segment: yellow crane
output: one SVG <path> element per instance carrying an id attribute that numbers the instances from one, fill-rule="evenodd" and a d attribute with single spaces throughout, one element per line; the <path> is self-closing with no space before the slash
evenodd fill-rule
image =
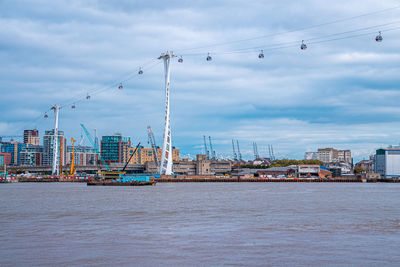
<path id="1" fill-rule="evenodd" d="M 76 140 L 71 137 L 72 145 L 73 143 L 72 150 L 72 156 L 71 163 L 70 172 L 69 176 L 71 177 L 76 175 L 76 173 L 74 161 L 75 157 L 74 156 L 74 145 L 76 141 Z"/>

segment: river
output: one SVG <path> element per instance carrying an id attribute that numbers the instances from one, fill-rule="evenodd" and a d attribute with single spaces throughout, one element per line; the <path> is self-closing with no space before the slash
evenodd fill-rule
<path id="1" fill-rule="evenodd" d="M 369 266 L 400 265 L 400 184 L 324 183 L 163 183 L 147 187 L 88 187 L 84 184 L 64 183 L 17 183 L 13 184 L 0 184 L 0 266 L 226 266 L 346 265 Z"/>

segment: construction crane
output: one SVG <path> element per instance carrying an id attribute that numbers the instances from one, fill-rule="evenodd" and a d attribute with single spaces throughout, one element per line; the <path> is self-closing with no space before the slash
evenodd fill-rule
<path id="1" fill-rule="evenodd" d="M 60 159 L 59 166 L 60 164 L 59 169 L 59 175 L 62 177 L 64 177 L 64 175 L 62 171 L 63 161 L 63 156 L 64 144 L 63 139 L 60 139 Z"/>
<path id="2" fill-rule="evenodd" d="M 95 143 L 92 138 L 90 134 L 86 128 L 83 124 L 80 124 L 86 135 L 91 144 L 95 150 L 96 153 L 101 160 L 101 166 L 103 166 L 105 167 L 107 171 L 111 171 L 109 167 L 108 167 L 106 163 L 101 156 L 101 155 L 98 150 L 98 149 L 95 144 Z"/>
<path id="3" fill-rule="evenodd" d="M 211 139 L 211 136 L 209 136 L 210 150 L 211 159 L 213 160 L 217 159 L 216 158 L 215 150 L 213 150 Z"/>
<path id="4" fill-rule="evenodd" d="M 258 151 L 257 143 L 255 142 L 253 142 L 253 148 L 255 160 L 260 158 Z"/>
<path id="5" fill-rule="evenodd" d="M 236 162 L 238 160 L 237 155 L 235 149 L 234 140 L 232 139 L 233 154 L 233 158 Z"/>
<path id="6" fill-rule="evenodd" d="M 71 137 L 72 145 L 72 156 L 70 170 L 69 176 L 71 177 L 76 175 L 75 163 L 74 162 L 75 158 L 74 149 L 76 140 L 75 139 Z"/>
<path id="7" fill-rule="evenodd" d="M 238 157 L 239 161 L 242 161 L 242 156 L 240 151 L 239 144 L 238 140 L 235 141 L 237 141 L 237 145 Z"/>
<path id="8" fill-rule="evenodd" d="M 207 136 L 203 135 L 204 143 L 205 152 L 207 159 L 211 159 L 210 158 L 209 150 L 207 148 L 206 137 Z"/>
<path id="9" fill-rule="evenodd" d="M 157 148 L 154 135 L 152 130 L 150 126 L 147 126 L 148 132 L 148 142 L 151 146 L 153 150 L 154 160 L 156 164 L 157 170 L 159 169 L 159 163 L 157 155 Z"/>

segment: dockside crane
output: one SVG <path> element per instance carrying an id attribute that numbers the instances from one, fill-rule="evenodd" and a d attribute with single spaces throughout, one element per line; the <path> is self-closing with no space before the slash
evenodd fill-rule
<path id="1" fill-rule="evenodd" d="M 216 155 L 215 150 L 213 150 L 211 138 L 211 136 L 209 136 L 210 150 L 211 159 L 214 160 L 216 159 Z"/>
<path id="2" fill-rule="evenodd" d="M 257 143 L 255 142 L 253 142 L 253 148 L 255 160 L 260 158 L 258 151 Z"/>
<path id="3" fill-rule="evenodd" d="M 242 161 L 242 156 L 240 150 L 239 143 L 237 139 L 236 142 L 237 140 L 237 145 L 238 157 L 239 161 Z"/>
<path id="4" fill-rule="evenodd" d="M 233 158 L 236 162 L 238 160 L 237 155 L 235 149 L 234 141 L 232 138 L 232 142 L 233 154 Z"/>
<path id="5" fill-rule="evenodd" d="M 207 159 L 210 159 L 210 154 L 208 148 L 207 149 L 206 137 L 207 136 L 203 135 L 204 142 L 204 146 L 205 152 Z"/>
<path id="6" fill-rule="evenodd" d="M 157 170 L 159 170 L 159 163 L 157 153 L 157 148 L 155 140 L 154 134 L 150 126 L 147 126 L 148 132 L 148 142 L 151 146 L 153 150 L 154 158 L 157 168 Z M 156 171 L 158 172 L 160 171 Z"/>

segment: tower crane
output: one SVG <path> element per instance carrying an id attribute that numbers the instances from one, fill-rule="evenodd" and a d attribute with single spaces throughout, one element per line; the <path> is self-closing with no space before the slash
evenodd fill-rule
<path id="1" fill-rule="evenodd" d="M 98 150 L 98 149 L 95 144 L 95 143 L 92 138 L 90 134 L 86 128 L 83 124 L 80 124 L 86 135 L 91 144 L 95 150 L 96 153 L 101 160 L 101 166 L 103 166 L 105 167 L 107 171 L 111 171 L 109 167 L 108 167 L 106 163 L 101 156 L 101 155 Z"/>

